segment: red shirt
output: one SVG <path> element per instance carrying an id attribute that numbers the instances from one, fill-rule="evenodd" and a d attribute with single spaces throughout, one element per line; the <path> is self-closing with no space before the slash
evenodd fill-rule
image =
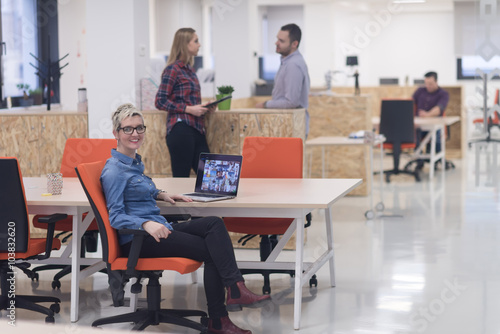
<path id="1" fill-rule="evenodd" d="M 167 135 L 177 122 L 181 121 L 196 129 L 203 134 L 205 133 L 204 116 L 198 117 L 185 112 L 186 106 L 191 106 L 201 104 L 201 88 L 197 77 L 191 66 L 184 64 L 182 61 L 178 60 L 166 67 L 162 74 L 162 80 L 157 93 L 155 101 L 156 108 L 160 110 L 164 110 L 168 112 L 167 119 Z"/>

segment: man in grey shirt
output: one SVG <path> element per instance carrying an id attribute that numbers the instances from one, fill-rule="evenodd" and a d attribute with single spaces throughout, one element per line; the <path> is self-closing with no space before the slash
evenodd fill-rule
<path id="1" fill-rule="evenodd" d="M 307 66 L 302 55 L 298 49 L 301 38 L 301 29 L 295 24 L 288 24 L 280 28 L 282 29 L 277 33 L 276 52 L 281 54 L 281 64 L 274 81 L 274 87 L 272 93 L 272 99 L 265 102 L 256 104 L 257 108 L 289 109 L 294 108 L 306 108 L 306 137 L 309 131 L 309 115 L 307 111 L 308 105 L 308 98 L 310 86 L 310 81 Z"/>

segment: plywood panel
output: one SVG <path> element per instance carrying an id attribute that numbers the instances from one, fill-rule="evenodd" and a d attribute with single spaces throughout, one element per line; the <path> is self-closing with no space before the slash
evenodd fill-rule
<path id="1" fill-rule="evenodd" d="M 338 95 L 332 96 L 325 95 L 321 96 L 311 96 L 309 99 L 310 129 L 309 136 L 310 139 L 322 136 L 347 136 L 352 132 L 362 130 L 371 130 L 371 111 L 369 101 L 370 96 Z M 368 182 L 370 175 L 368 149 L 367 147 L 361 147 L 341 146 L 339 147 L 333 147 L 326 150 L 325 159 L 326 164 L 325 177 L 332 178 L 363 178 L 363 184 L 351 192 L 349 195 L 367 195 L 370 189 L 370 185 Z M 311 172 L 311 177 L 321 177 L 322 173 L 321 148 L 314 148 L 307 151 L 312 159 Z"/>
<path id="2" fill-rule="evenodd" d="M 373 116 L 380 116 L 381 99 L 407 98 L 411 98 L 418 86 L 395 86 L 389 85 L 387 86 L 361 87 L 361 93 L 369 96 L 370 103 Z M 460 158 L 463 154 L 466 144 L 465 131 L 464 122 L 461 121 L 451 126 L 449 130 L 449 137 L 446 142 L 447 156 L 451 157 Z M 449 103 L 445 111 L 447 116 L 460 116 L 462 120 L 465 120 L 464 101 L 464 90 L 462 86 L 442 86 L 450 95 Z M 332 91 L 337 94 L 352 93 L 352 87 L 333 87 Z"/>
<path id="3" fill-rule="evenodd" d="M 144 113 L 144 119 L 147 130 L 147 134 L 144 143 L 138 153 L 142 155 L 145 166 L 145 172 L 151 177 L 167 177 L 172 176 L 171 169 L 170 155 L 166 143 L 166 120 L 167 112 L 162 111 Z"/>
<path id="4" fill-rule="evenodd" d="M 16 157 L 18 159 L 23 176 L 39 176 L 40 164 L 38 152 L 39 140 L 40 135 L 38 122 L 36 116 L 0 116 L 0 155 Z"/>
<path id="5" fill-rule="evenodd" d="M 219 112 L 210 115 L 206 120 L 206 134 L 208 145 L 212 153 L 236 154 L 240 154 L 240 144 L 239 115 L 236 113 L 228 113 Z"/>

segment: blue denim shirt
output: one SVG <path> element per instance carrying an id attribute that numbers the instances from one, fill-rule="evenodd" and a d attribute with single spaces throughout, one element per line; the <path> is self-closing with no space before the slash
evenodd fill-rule
<path id="1" fill-rule="evenodd" d="M 116 229 L 121 229 L 125 228 L 134 229 L 142 229 L 142 224 L 147 221 L 155 221 L 163 224 L 172 231 L 172 226 L 168 223 L 164 217 L 160 215 L 160 210 L 156 203 L 156 199 L 159 192 L 151 178 L 144 174 L 144 165 L 139 154 L 133 159 L 113 149 L 111 153 L 112 157 L 108 159 L 103 170 L 100 178 L 102 186 L 106 199 L 111 226 Z M 131 235 L 119 235 L 119 241 L 121 245 L 131 241 L 134 237 Z"/>

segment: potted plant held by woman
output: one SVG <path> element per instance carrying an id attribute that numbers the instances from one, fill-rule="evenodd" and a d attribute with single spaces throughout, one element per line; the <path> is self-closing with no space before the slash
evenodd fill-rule
<path id="1" fill-rule="evenodd" d="M 232 86 L 228 85 L 226 86 L 221 86 L 217 87 L 218 93 L 216 96 L 217 101 L 218 100 L 226 96 L 230 95 L 234 92 L 234 88 Z M 218 109 L 221 110 L 230 110 L 231 106 L 231 99 L 226 99 L 228 100 L 223 101 L 218 104 Z"/>

